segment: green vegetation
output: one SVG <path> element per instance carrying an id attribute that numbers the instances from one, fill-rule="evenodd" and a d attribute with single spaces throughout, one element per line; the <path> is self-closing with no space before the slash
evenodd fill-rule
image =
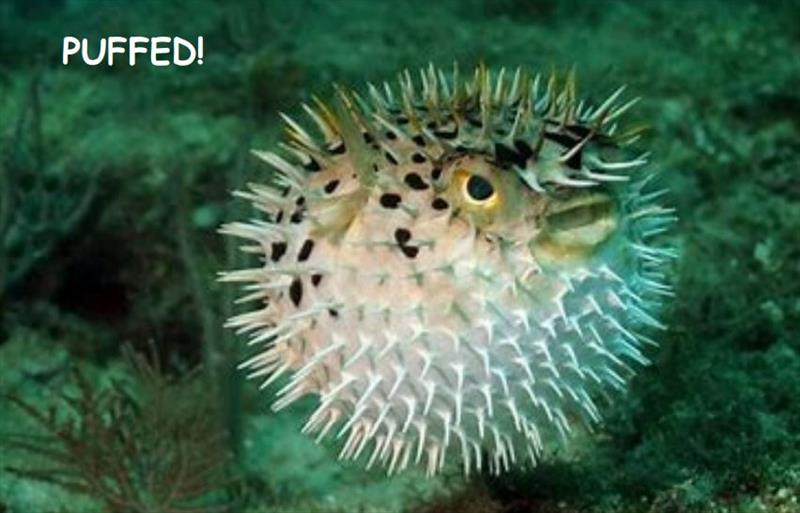
<path id="1" fill-rule="evenodd" d="M 230 509 L 222 500 L 231 493 L 233 481 L 224 471 L 230 460 L 218 411 L 213 402 L 195 400 L 203 390 L 195 373 L 188 373 L 176 380 L 164 375 L 155 356 L 155 363 L 150 363 L 141 355 L 126 354 L 126 370 L 132 383 L 113 382 L 105 386 L 94 386 L 82 370 L 75 370 L 68 385 L 75 392 L 59 394 L 59 403 L 45 410 L 13 396 L 8 399 L 29 418 L 44 434 L 24 431 L 4 435 L 4 444 L 30 455 L 34 459 L 21 468 L 11 466 L 6 469 L 21 476 L 55 484 L 65 489 L 96 498 L 105 512 L 113 513 L 210 512 Z"/>
<path id="2" fill-rule="evenodd" d="M 92 458 L 120 457 L 124 476 L 140 476 L 132 468 L 169 475 L 175 451 L 187 450 L 191 469 L 212 462 L 218 475 L 189 504 L 202 511 L 221 506 L 233 511 L 399 511 L 733 513 L 800 511 L 800 183 L 796 169 L 800 154 L 800 47 L 799 8 L 792 2 L 703 1 L 597 2 L 490 1 L 396 2 L 247 1 L 229 5 L 208 0 L 117 2 L 13 0 L 0 4 L 0 369 L 0 512 L 170 511 L 154 488 L 114 510 L 107 486 L 90 486 Z M 244 345 L 220 325 L 231 312 L 234 291 L 214 282 L 215 271 L 240 265 L 234 246 L 214 232 L 221 221 L 243 216 L 229 192 L 251 180 L 269 180 L 268 172 L 249 156 L 249 149 L 273 145 L 279 130 L 277 111 L 293 111 L 312 94 L 329 95 L 331 81 L 358 85 L 391 77 L 399 69 L 428 63 L 448 66 L 452 61 L 577 70 L 581 92 L 596 100 L 622 82 L 643 99 L 632 116 L 651 127 L 642 145 L 650 148 L 681 219 L 674 238 L 683 255 L 673 272 L 678 294 L 665 317 L 669 326 L 653 366 L 641 371 L 628 395 L 618 399 L 604 426 L 577 450 L 529 472 L 463 482 L 457 473 L 430 482 L 413 473 L 392 479 L 335 462 L 335 447 L 319 447 L 297 433 L 304 411 L 269 414 L 267 397 L 241 381 L 235 369 Z M 61 36 L 94 37 L 112 34 L 206 36 L 205 63 L 185 68 L 61 66 Z M 123 363 L 123 341 L 146 355 L 152 341 L 164 366 L 144 376 Z M 159 411 L 167 425 L 152 425 L 150 393 L 176 406 Z M 220 420 L 220 426 L 185 421 L 200 414 Z M 146 466 L 145 458 L 158 458 L 164 466 Z"/>

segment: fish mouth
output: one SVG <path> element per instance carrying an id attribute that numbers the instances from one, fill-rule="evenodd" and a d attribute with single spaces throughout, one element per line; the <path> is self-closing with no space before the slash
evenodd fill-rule
<path id="1" fill-rule="evenodd" d="M 616 232 L 618 225 L 618 216 L 617 207 L 611 195 L 599 192 L 590 192 L 571 196 L 565 199 L 554 199 L 544 210 L 542 229 L 532 243 L 534 253 L 542 260 L 553 263 L 569 262 L 590 257 L 596 250 Z"/>
<path id="2" fill-rule="evenodd" d="M 592 193 L 570 198 L 564 201 L 557 201 L 549 205 L 545 213 L 545 224 L 548 230 L 559 232 L 568 232 L 576 230 L 583 230 L 596 231 L 606 225 L 607 221 L 616 219 L 615 206 L 610 196 L 602 193 Z"/>

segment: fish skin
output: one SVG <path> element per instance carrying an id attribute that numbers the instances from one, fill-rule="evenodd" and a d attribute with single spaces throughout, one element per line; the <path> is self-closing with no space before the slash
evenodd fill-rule
<path id="1" fill-rule="evenodd" d="M 567 442 L 576 428 L 601 421 L 599 398 L 624 388 L 635 367 L 649 363 L 647 329 L 664 327 L 657 319 L 661 301 L 672 292 L 662 276 L 676 252 L 648 235 L 674 222 L 674 211 L 658 204 L 644 155 L 630 158 L 627 148 L 638 136 L 636 131 L 617 132 L 615 123 L 633 102 L 619 103 L 622 87 L 595 108 L 578 101 L 574 73 L 565 79 L 532 77 L 522 70 L 493 72 L 480 65 L 469 81 L 428 66 L 416 84 L 408 71 L 401 73 L 396 88 L 369 86 L 367 100 L 340 87 L 333 107 L 315 99 L 315 107 L 305 106 L 311 129 L 285 116 L 288 130 L 282 152 L 255 152 L 276 172 L 268 186 L 254 185 L 240 194 L 266 215 L 263 220 L 229 223 L 220 230 L 261 247 L 262 262 L 254 268 L 223 272 L 222 280 L 245 283 L 246 297 L 257 306 L 228 320 L 228 326 L 247 333 L 257 350 L 241 367 L 268 386 L 286 376 L 272 409 L 280 410 L 306 394 L 319 396 L 319 405 L 302 430 L 321 439 L 331 435 L 341 440 L 340 457 L 383 466 L 390 474 L 421 463 L 430 476 L 442 470 L 448 458 L 460 463 L 465 473 L 485 469 L 497 474 L 516 466 L 533 466 L 554 443 Z"/>

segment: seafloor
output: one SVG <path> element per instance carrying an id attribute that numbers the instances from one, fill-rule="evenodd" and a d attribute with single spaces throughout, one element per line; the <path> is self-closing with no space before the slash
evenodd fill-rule
<path id="1" fill-rule="evenodd" d="M 800 6 L 796 2 L 455 0 L 435 2 L 324 1 L 174 1 L 0 0 L 0 452 L 0 513 L 90 512 L 163 513 L 170 511 L 567 513 L 800 512 L 800 51 Z M 313 94 L 329 96 L 331 81 L 357 86 L 430 62 L 447 67 L 455 60 L 467 68 L 479 62 L 561 72 L 576 68 L 581 92 L 596 100 L 622 83 L 643 99 L 630 118 L 650 127 L 640 146 L 649 148 L 681 217 L 673 238 L 682 255 L 672 272 L 678 295 L 664 316 L 668 326 L 652 366 L 642 371 L 599 430 L 575 451 L 555 456 L 532 472 L 463 481 L 456 468 L 433 481 L 414 473 L 392 478 L 335 461 L 335 446 L 319 447 L 298 433 L 307 405 L 276 415 L 268 413 L 269 396 L 229 370 L 242 355 L 242 342 L 221 328 L 234 292 L 215 283 L 215 271 L 237 265 L 235 249 L 215 233 L 220 222 L 244 215 L 228 193 L 248 180 L 266 180 L 247 150 L 275 143 L 279 110 L 293 111 Z M 62 36 L 135 35 L 205 36 L 205 64 L 184 68 L 60 65 Z M 147 355 L 150 363 L 128 356 L 132 351 Z"/>

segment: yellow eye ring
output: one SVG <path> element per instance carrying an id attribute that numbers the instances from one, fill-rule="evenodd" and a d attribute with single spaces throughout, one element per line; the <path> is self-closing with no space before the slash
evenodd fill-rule
<path id="1" fill-rule="evenodd" d="M 480 175 L 471 173 L 465 170 L 458 170 L 456 175 L 460 186 L 461 195 L 468 205 L 480 208 L 486 210 L 492 209 L 498 205 L 500 198 L 497 190 L 490 180 Z"/>

